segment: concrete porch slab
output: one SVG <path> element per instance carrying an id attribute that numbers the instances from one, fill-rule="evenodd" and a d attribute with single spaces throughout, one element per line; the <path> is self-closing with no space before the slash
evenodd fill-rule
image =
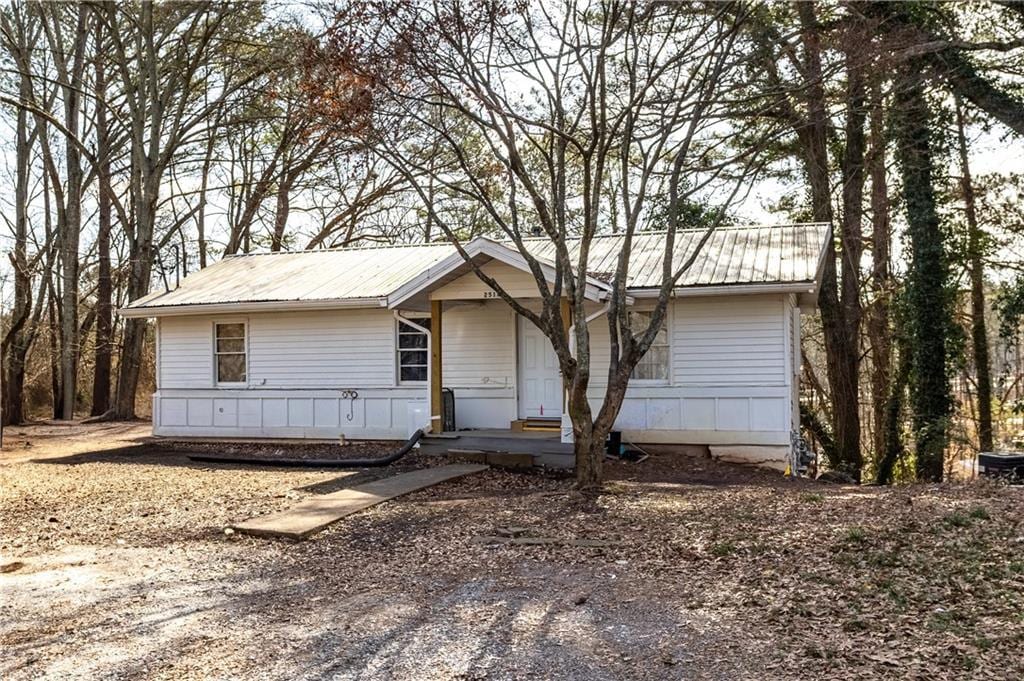
<path id="1" fill-rule="evenodd" d="M 347 516 L 385 501 L 456 478 L 485 470 L 488 466 L 477 464 L 453 464 L 438 467 L 422 469 L 396 475 L 306 500 L 285 511 L 251 519 L 233 526 L 234 530 L 251 535 L 302 540 Z"/>
<path id="2" fill-rule="evenodd" d="M 540 457 L 549 454 L 572 454 L 574 445 L 561 442 L 559 434 L 539 432 L 515 432 L 505 429 L 486 430 L 482 429 L 439 434 L 428 434 L 420 441 L 420 452 L 424 454 L 447 454 L 452 450 L 484 452 L 519 453 L 531 454 Z"/>

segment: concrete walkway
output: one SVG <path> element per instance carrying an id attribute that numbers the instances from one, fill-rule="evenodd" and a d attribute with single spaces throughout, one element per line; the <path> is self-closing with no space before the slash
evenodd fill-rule
<path id="1" fill-rule="evenodd" d="M 454 464 L 431 468 L 422 469 L 396 475 L 309 499 L 285 511 L 251 519 L 234 526 L 235 530 L 252 535 L 302 540 L 347 516 L 385 501 L 455 478 L 485 470 L 488 466 L 476 464 Z"/>

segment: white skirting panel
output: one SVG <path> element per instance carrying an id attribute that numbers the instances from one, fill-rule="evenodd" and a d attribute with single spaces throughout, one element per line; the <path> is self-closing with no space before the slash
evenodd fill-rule
<path id="1" fill-rule="evenodd" d="M 615 425 L 630 440 L 639 443 L 787 445 L 790 441 L 790 399 L 788 387 L 706 388 L 652 387 L 629 389 Z M 592 397 L 592 406 L 596 413 L 601 403 L 600 396 Z"/>
<path id="2" fill-rule="evenodd" d="M 336 439 L 341 435 L 354 439 L 406 439 L 409 428 L 408 403 L 413 402 L 426 403 L 426 390 L 413 388 L 376 388 L 359 390 L 356 399 L 343 397 L 340 390 L 162 390 L 153 395 L 153 430 L 155 435 L 181 437 L 307 438 L 320 439 Z"/>
<path id="3" fill-rule="evenodd" d="M 517 418 L 517 409 L 516 392 L 514 386 L 485 388 L 455 386 L 453 390 L 456 404 L 455 417 L 457 428 L 502 429 L 510 427 L 511 422 Z"/>

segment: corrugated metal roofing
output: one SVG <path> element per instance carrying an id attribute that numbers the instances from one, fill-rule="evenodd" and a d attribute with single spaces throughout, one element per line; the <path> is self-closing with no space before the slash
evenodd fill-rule
<path id="1" fill-rule="evenodd" d="M 190 305 L 241 302 L 308 301 L 382 298 L 419 273 L 454 253 L 453 247 L 447 244 L 432 245 L 394 246 L 231 256 L 186 277 L 178 288 L 169 292 L 155 292 L 132 303 L 130 308 Z"/>
<path id="2" fill-rule="evenodd" d="M 823 223 L 726 227 L 714 231 L 690 267 L 680 279 L 679 285 L 687 287 L 744 284 L 797 283 L 814 281 L 828 231 L 828 225 Z M 665 242 L 665 233 L 643 233 L 634 236 L 627 286 L 634 289 L 657 288 L 661 284 Z M 588 271 L 597 278 L 606 280 L 615 272 L 624 237 L 618 235 L 608 235 L 592 240 L 590 249 Z M 682 266 L 694 252 L 704 234 L 704 230 L 683 230 L 677 232 L 672 262 L 674 270 Z M 529 251 L 542 259 L 554 260 L 555 246 L 547 239 L 527 240 Z M 574 243 L 569 252 L 575 260 L 578 253 Z"/>
<path id="3" fill-rule="evenodd" d="M 455 248 L 447 244 L 388 246 L 285 253 L 232 256 L 187 277 L 177 290 L 153 293 L 128 305 L 132 309 L 171 306 L 286 301 L 327 301 L 383 298 L 422 272 L 455 253 Z M 725 227 L 715 230 L 679 283 L 680 287 L 813 282 L 829 230 L 827 224 L 809 224 Z M 627 285 L 632 289 L 655 288 L 660 285 L 665 233 L 635 234 Z M 594 278 L 606 280 L 614 273 L 623 242 L 622 235 L 605 235 L 592 239 L 588 271 Z M 678 231 L 672 265 L 679 268 L 698 246 L 704 230 Z M 525 240 L 531 253 L 543 260 L 554 261 L 554 245 L 545 238 Z M 575 259 L 579 240 L 570 240 L 570 252 Z"/>

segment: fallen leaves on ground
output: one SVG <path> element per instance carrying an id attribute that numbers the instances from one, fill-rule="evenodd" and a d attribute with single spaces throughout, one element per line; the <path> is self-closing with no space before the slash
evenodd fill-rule
<path id="1" fill-rule="evenodd" d="M 11 587 L 0 605 L 1 674 L 4 678 L 117 676 L 157 678 L 610 678 L 1021 678 L 1024 630 L 1024 489 L 980 483 L 883 488 L 836 486 L 781 479 L 775 474 L 662 452 L 641 464 L 610 464 L 608 492 L 596 497 L 578 494 L 567 476 L 494 470 L 452 481 L 358 513 L 307 542 L 295 544 L 224 534 L 226 524 L 291 506 L 299 499 L 391 472 L 302 471 L 197 464 L 180 455 L 99 452 L 0 465 L 0 563 L 19 567 L 0 576 Z M 519 536 L 552 539 L 536 543 L 481 543 L 512 527 Z"/>

